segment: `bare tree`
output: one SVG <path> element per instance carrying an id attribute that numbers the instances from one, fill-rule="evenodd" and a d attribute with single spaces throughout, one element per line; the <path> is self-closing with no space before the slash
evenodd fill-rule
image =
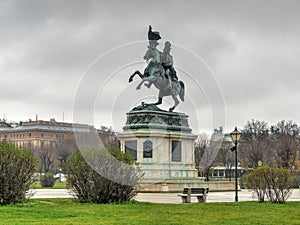
<path id="1" fill-rule="evenodd" d="M 41 165 L 40 170 L 41 173 L 46 173 L 51 172 L 55 173 L 60 169 L 64 170 L 64 164 L 69 156 L 73 153 L 77 151 L 78 149 L 76 141 L 73 135 L 69 137 L 64 139 L 56 140 L 52 140 L 48 142 L 45 142 L 42 146 L 38 147 L 35 147 L 34 152 L 34 153 L 39 160 Z"/>
<path id="2" fill-rule="evenodd" d="M 210 139 L 208 134 L 204 132 L 202 133 L 200 133 L 195 141 L 195 163 L 197 168 L 198 168 L 200 161 L 204 153 L 206 148 L 208 147 L 209 141 Z"/>
<path id="3" fill-rule="evenodd" d="M 242 131 L 242 138 L 240 142 L 239 153 L 239 157 L 242 162 L 243 166 L 253 167 L 257 167 L 259 161 L 260 161 L 266 164 L 270 164 L 270 160 L 272 152 L 270 147 L 269 130 L 268 124 L 266 122 L 252 119 L 253 120 L 247 122 Z"/>
<path id="4" fill-rule="evenodd" d="M 53 166 L 54 160 L 53 153 L 53 149 L 50 147 L 42 147 L 39 152 L 39 157 L 41 164 L 40 172 L 45 174 L 48 173 Z"/>
<path id="5" fill-rule="evenodd" d="M 299 131 L 299 127 L 295 122 L 291 121 L 282 120 L 275 125 L 271 127 L 272 137 L 272 146 L 274 150 L 274 162 L 277 167 L 281 167 L 289 169 L 293 171 L 297 169 L 299 161 L 300 144 Z"/>
<path id="6" fill-rule="evenodd" d="M 102 142 L 105 147 L 105 148 L 110 149 L 115 148 L 119 148 L 119 143 L 118 138 L 116 134 L 112 129 L 110 126 L 109 128 L 102 125 L 98 131 L 98 134 Z"/>
<path id="7" fill-rule="evenodd" d="M 55 147 L 55 157 L 58 161 L 58 165 L 57 166 L 63 171 L 65 170 L 64 166 L 66 162 L 66 161 L 70 155 L 78 150 L 78 147 L 74 136 L 72 136 L 66 139 L 63 139 L 56 143 L 54 143 Z"/>
<path id="8" fill-rule="evenodd" d="M 209 175 L 212 165 L 213 167 L 212 163 L 216 157 L 218 153 L 221 148 L 223 142 L 224 136 L 222 127 L 220 127 L 220 130 L 216 129 L 215 128 L 214 132 L 209 141 L 209 143 L 206 148 L 205 148 L 200 161 L 199 166 L 199 170 L 203 171 L 206 175 L 206 181 L 210 180 L 209 179 Z"/>
<path id="9" fill-rule="evenodd" d="M 212 164 L 215 165 L 223 165 L 226 169 L 226 177 L 228 177 L 230 181 L 231 180 L 232 174 L 232 169 L 234 165 L 235 161 L 234 160 L 234 154 L 230 149 L 233 145 L 233 143 L 229 134 L 224 134 L 224 136 L 222 144 L 220 149 L 215 159 Z"/>

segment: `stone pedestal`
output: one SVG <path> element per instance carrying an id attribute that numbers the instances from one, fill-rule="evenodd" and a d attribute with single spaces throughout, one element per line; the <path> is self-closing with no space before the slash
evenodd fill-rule
<path id="1" fill-rule="evenodd" d="M 121 147 L 122 151 L 127 152 L 133 156 L 140 165 L 141 170 L 145 173 L 140 183 L 141 191 L 148 192 L 181 192 L 184 187 L 206 187 L 205 183 L 198 177 L 194 162 L 194 141 L 197 136 L 192 134 L 188 124 L 188 115 L 181 113 L 168 112 L 141 106 L 134 109 L 127 114 L 127 121 L 122 133 L 118 134 L 121 141 Z"/>

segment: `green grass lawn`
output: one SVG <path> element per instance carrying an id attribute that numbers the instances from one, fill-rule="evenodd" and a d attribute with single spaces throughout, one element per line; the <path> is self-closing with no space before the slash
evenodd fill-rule
<path id="1" fill-rule="evenodd" d="M 50 188 L 51 189 L 51 188 L 54 189 L 66 189 L 66 182 L 55 182 L 54 186 Z M 48 188 L 50 187 L 44 187 L 46 188 L 41 187 L 41 186 L 40 182 L 36 182 L 34 183 L 29 187 L 32 189 L 50 189 Z"/>
<path id="2" fill-rule="evenodd" d="M 109 204 L 105 205 L 85 204 L 78 203 L 76 199 L 33 199 L 20 204 L 0 207 L 0 224 L 60 224 L 136 224 L 229 224 L 233 225 L 252 224 L 300 224 L 300 202 L 289 202 L 286 204 L 280 204 L 249 202 L 229 203 L 184 204 L 162 204 L 133 202 L 120 204 Z"/>

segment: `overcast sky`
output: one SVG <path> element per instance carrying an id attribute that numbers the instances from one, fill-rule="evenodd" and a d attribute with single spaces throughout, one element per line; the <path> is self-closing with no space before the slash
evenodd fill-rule
<path id="1" fill-rule="evenodd" d="M 178 106 L 177 111 L 190 115 L 190 124 L 196 134 L 201 131 L 209 131 L 218 126 L 225 126 L 225 131 L 231 131 L 236 126 L 241 127 L 252 118 L 267 121 L 270 125 L 282 119 L 294 120 L 300 124 L 300 50 L 299 1 L 239 1 L 118 1 L 79 1 L 73 0 L 29 1 L 0 0 L 0 7 L 0 102 L 1 106 L 0 115 L 10 121 L 25 121 L 38 115 L 39 119 L 48 120 L 55 117 L 58 122 L 63 120 L 70 122 L 88 123 L 98 127 L 102 125 L 111 125 L 116 131 L 121 131 L 126 119 L 126 113 L 143 101 L 156 101 L 157 92 L 156 88 L 135 90 L 139 81 L 138 77 L 129 85 L 128 80 L 131 73 L 137 69 L 143 71 L 146 65 L 143 61 L 143 56 L 147 48 L 147 33 L 149 25 L 160 32 L 162 39 L 158 48 L 162 51 L 165 40 L 171 41 L 175 67 L 179 77 L 186 84 L 186 100 Z M 173 104 L 172 99 L 167 97 L 161 109 L 166 109 Z"/>

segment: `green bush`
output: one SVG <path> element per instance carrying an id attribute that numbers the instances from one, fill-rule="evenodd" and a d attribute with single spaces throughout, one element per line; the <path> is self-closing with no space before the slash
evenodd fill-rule
<path id="1" fill-rule="evenodd" d="M 104 150 L 92 150 L 81 153 L 79 151 L 70 156 L 66 163 L 67 182 L 67 186 L 70 187 L 81 202 L 106 203 L 130 201 L 137 193 L 137 187 L 140 174 L 137 168 L 134 164 L 134 160 L 127 154 L 122 153 L 119 149 L 109 149 L 108 151 Z"/>
<path id="2" fill-rule="evenodd" d="M 42 187 L 53 187 L 55 183 L 55 181 L 54 174 L 50 173 L 46 173 L 46 174 L 40 176 L 40 182 Z"/>
<path id="3" fill-rule="evenodd" d="M 34 181 L 33 176 L 37 168 L 38 163 L 37 161 L 29 150 L 17 148 L 17 147 L 11 144 L 6 143 L 5 141 L 1 141 L 0 144 L 0 205 L 5 205 L 13 203 L 18 203 L 25 199 L 27 193 L 31 185 Z"/>
<path id="4" fill-rule="evenodd" d="M 277 168 L 273 168 L 266 166 L 262 167 L 259 167 L 247 175 L 246 176 L 247 187 L 253 190 L 255 195 L 257 196 L 259 202 L 264 202 L 266 198 L 274 203 L 284 203 L 291 193 L 292 181 L 289 169 Z"/>

